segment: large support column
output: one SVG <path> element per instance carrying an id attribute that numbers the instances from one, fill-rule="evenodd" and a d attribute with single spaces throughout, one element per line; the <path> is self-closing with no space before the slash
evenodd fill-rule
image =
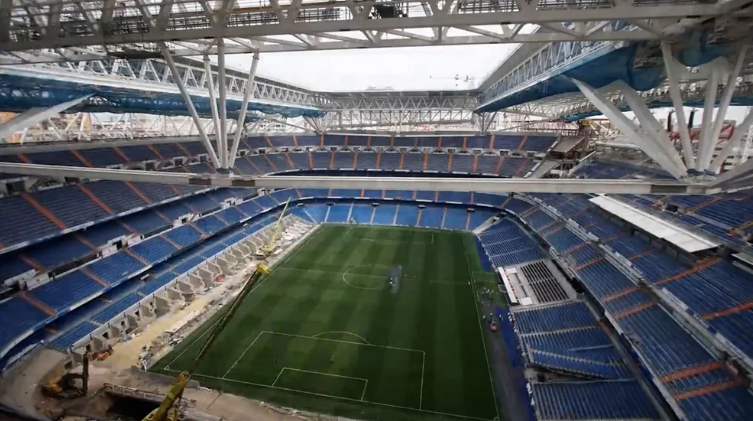
<path id="1" fill-rule="evenodd" d="M 703 172 L 706 168 L 704 164 L 706 161 L 705 156 L 708 150 L 712 151 L 716 143 L 716 139 L 711 139 L 711 130 L 713 123 L 713 113 L 715 106 L 717 89 L 718 89 L 719 72 L 720 72 L 718 63 L 712 63 L 711 72 L 706 84 L 705 98 L 701 132 L 695 169 L 699 172 Z"/>
<path id="2" fill-rule="evenodd" d="M 742 146 L 742 139 L 746 136 L 748 131 L 753 123 L 753 107 L 750 107 L 747 115 L 741 124 L 736 128 L 734 133 L 725 146 L 712 163 L 708 170 L 709 171 L 717 174 L 719 173 L 724 162 L 727 158 L 734 150 L 734 149 Z"/>
<path id="3" fill-rule="evenodd" d="M 80 103 L 90 97 L 91 93 L 76 99 L 47 108 L 32 108 L 8 121 L 4 123 L 0 124 L 0 139 L 39 123 L 64 111 Z"/>
<path id="4" fill-rule="evenodd" d="M 227 169 L 229 164 L 228 155 L 227 128 L 227 89 L 225 59 L 225 48 L 224 39 L 220 38 L 217 41 L 218 51 L 218 72 L 219 94 L 220 103 L 219 110 L 220 125 L 217 140 L 218 147 L 221 151 L 220 156 L 221 168 Z"/>
<path id="5" fill-rule="evenodd" d="M 570 80 L 579 88 L 586 98 L 594 104 L 614 125 L 618 130 L 624 134 L 636 145 L 642 149 L 645 153 L 676 178 L 680 178 L 684 173 L 666 153 L 663 149 L 652 142 L 645 139 L 645 135 L 637 130 L 637 128 L 610 100 L 587 84 L 575 79 Z"/>
<path id="6" fill-rule="evenodd" d="M 687 174 L 687 169 L 685 165 L 674 147 L 667 133 L 651 112 L 641 96 L 637 92 L 637 91 L 622 81 L 615 82 L 620 89 L 628 105 L 635 115 L 644 131 L 651 137 L 646 141 L 653 141 L 655 145 L 662 149 L 667 156 L 676 164 L 677 168 Z"/>
<path id="7" fill-rule="evenodd" d="M 746 44 L 741 44 L 735 64 L 729 75 L 719 103 L 716 118 L 709 132 L 711 141 L 708 145 L 708 150 L 705 150 L 703 168 L 704 170 L 708 169 L 709 165 L 713 156 L 714 149 L 720 135 L 725 117 L 733 95 L 737 79 L 741 71 L 743 66 L 747 48 Z"/>
<path id="8" fill-rule="evenodd" d="M 673 57 L 669 45 L 664 41 L 661 46 L 667 75 L 669 81 L 670 95 L 672 100 L 681 141 L 683 155 L 685 162 L 686 168 L 694 168 L 695 164 L 694 153 L 684 110 L 684 104 L 680 93 L 678 73 L 678 64 Z"/>
<path id="9" fill-rule="evenodd" d="M 208 56 L 205 54 L 204 59 L 205 76 L 207 85 L 207 89 L 209 93 L 213 124 L 214 124 L 215 138 L 219 139 L 219 132 L 220 128 L 218 112 L 217 107 L 217 95 L 214 84 L 214 80 L 211 67 L 211 63 Z M 218 141 L 218 150 L 219 148 L 219 140 Z"/>
<path id="10" fill-rule="evenodd" d="M 243 100 L 236 126 L 236 130 L 233 140 L 232 149 L 229 158 L 229 167 L 233 168 L 238 150 L 247 112 L 248 103 L 254 90 L 255 80 L 255 75 L 257 71 L 259 59 L 259 53 L 254 53 L 251 66 L 246 83 Z"/>
<path id="11" fill-rule="evenodd" d="M 205 147 L 210 158 L 213 164 L 218 168 L 220 167 L 220 163 L 216 153 L 202 125 L 198 114 L 182 79 L 176 67 L 173 59 L 168 48 L 164 43 L 160 43 L 160 47 L 164 58 L 182 95 L 187 107 L 201 138 L 202 143 Z"/>

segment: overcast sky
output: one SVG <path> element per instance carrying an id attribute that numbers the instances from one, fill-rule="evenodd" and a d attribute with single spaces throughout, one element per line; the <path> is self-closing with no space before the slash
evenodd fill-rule
<path id="1" fill-rule="evenodd" d="M 475 87 L 513 51 L 517 45 L 505 44 L 483 45 L 421 47 L 328 51 L 289 53 L 269 53 L 261 55 L 258 70 L 260 75 L 315 90 L 330 91 L 357 91 L 372 88 L 391 88 L 397 90 L 462 90 Z M 227 65 L 247 71 L 251 63 L 251 55 L 227 55 Z"/>

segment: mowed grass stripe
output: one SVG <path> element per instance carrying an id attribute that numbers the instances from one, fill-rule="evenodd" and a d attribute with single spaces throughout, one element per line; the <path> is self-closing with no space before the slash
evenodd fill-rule
<path id="1" fill-rule="evenodd" d="M 467 234 L 443 231 L 330 225 L 324 227 L 284 261 L 244 303 L 210 352 L 213 358 L 200 364 L 199 374 L 213 376 L 202 380 L 202 384 L 227 391 L 290 406 L 362 419 L 397 420 L 435 419 L 439 416 L 491 420 L 496 414 L 476 313 L 473 291 L 467 282 L 470 276 L 464 252 L 476 253 L 475 246 L 467 251 Z M 401 264 L 405 276 L 396 295 L 387 288 L 387 267 Z M 359 281 L 379 289 L 352 288 L 341 277 L 351 268 L 364 275 Z M 176 370 L 187 368 L 198 347 L 186 352 L 169 367 Z M 353 379 L 337 383 L 337 377 L 367 379 L 368 384 L 355 399 Z M 323 374 L 299 375 L 280 374 L 285 367 Z M 282 380 L 285 391 L 270 386 Z M 364 236 L 391 241 L 363 241 Z M 225 382 L 221 379 L 236 360 Z M 285 335 L 297 335 L 293 340 L 280 339 Z M 411 351 L 401 351 L 381 346 L 402 348 Z M 359 346 L 366 340 L 373 346 Z M 305 271 L 312 266 L 317 271 Z"/>

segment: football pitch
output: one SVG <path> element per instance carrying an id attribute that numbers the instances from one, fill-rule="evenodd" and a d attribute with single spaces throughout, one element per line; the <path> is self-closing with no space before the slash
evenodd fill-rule
<path id="1" fill-rule="evenodd" d="M 493 420 L 499 416 L 473 283 L 474 276 L 482 276 L 473 237 L 469 233 L 407 228 L 336 225 L 324 225 L 260 280 L 199 365 L 195 377 L 204 386 L 284 406 L 359 419 L 390 420 L 468 419 Z M 218 316 L 201 326 L 152 369 L 172 376 L 188 368 Z M 388 276 L 397 265 L 403 268 L 402 278 L 391 286 Z"/>

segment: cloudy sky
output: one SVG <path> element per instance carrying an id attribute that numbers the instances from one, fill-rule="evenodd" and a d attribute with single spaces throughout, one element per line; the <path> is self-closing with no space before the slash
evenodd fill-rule
<path id="1" fill-rule="evenodd" d="M 477 86 L 492 71 L 515 49 L 517 45 L 499 44 L 491 45 L 447 46 L 329 51 L 261 54 L 258 71 L 260 75 L 315 90 L 332 91 L 356 91 L 370 88 L 391 88 L 397 90 L 455 89 L 462 90 Z M 248 70 L 251 62 L 251 55 L 228 55 L 227 60 L 228 65 L 238 69 Z"/>

